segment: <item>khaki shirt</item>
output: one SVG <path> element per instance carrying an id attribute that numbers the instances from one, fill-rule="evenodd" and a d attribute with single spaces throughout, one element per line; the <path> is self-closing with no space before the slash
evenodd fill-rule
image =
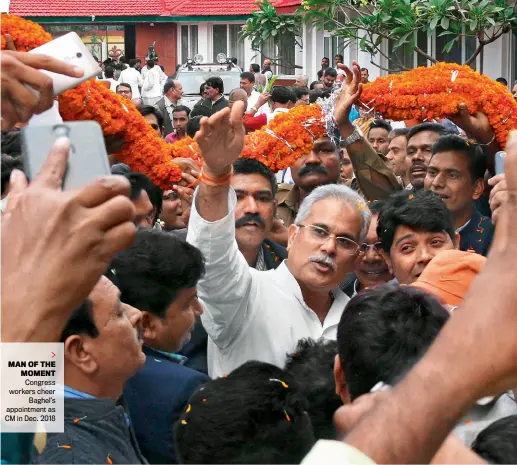
<path id="1" fill-rule="evenodd" d="M 300 205 L 300 190 L 295 184 L 279 184 L 276 198 L 278 206 L 277 209 L 277 217 L 282 220 L 285 226 L 288 227 L 293 224 Z"/>

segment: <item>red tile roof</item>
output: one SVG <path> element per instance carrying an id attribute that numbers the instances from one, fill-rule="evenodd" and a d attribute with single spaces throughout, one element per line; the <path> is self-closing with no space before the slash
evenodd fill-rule
<path id="1" fill-rule="evenodd" d="M 221 16 L 248 15 L 257 8 L 256 0 L 120 0 L 38 0 L 10 0 L 10 13 L 22 16 L 47 16 L 66 17 L 71 16 L 88 17 L 93 15 L 98 16 Z M 280 12 L 290 12 L 301 3 L 301 0 L 273 0 L 273 4 L 279 8 Z"/>

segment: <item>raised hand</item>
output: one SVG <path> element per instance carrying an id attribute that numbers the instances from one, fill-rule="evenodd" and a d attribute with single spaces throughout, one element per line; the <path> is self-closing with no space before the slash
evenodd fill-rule
<path id="1" fill-rule="evenodd" d="M 69 143 L 65 138 L 57 141 L 40 173 L 29 186 L 23 172 L 14 170 L 10 181 L 11 189 L 6 209 L 2 217 L 2 258 L 2 341 L 7 342 L 45 342 L 58 341 L 60 333 L 69 315 L 86 298 L 97 281 L 106 270 L 114 254 L 126 248 L 132 243 L 135 232 L 133 221 L 135 214 L 134 206 L 128 197 L 130 192 L 129 182 L 123 176 L 113 176 L 101 178 L 76 191 L 62 192 L 61 187 L 68 157 Z"/>
<path id="2" fill-rule="evenodd" d="M 244 105 L 243 101 L 236 101 L 231 110 L 227 108 L 216 113 L 209 118 L 203 118 L 201 121 L 201 128 L 196 135 L 195 139 L 199 145 L 202 156 L 204 160 L 204 170 L 213 175 L 220 175 L 228 172 L 232 163 L 240 154 L 244 145 L 244 140 L 245 130 L 243 125 Z"/>
<path id="3" fill-rule="evenodd" d="M 462 103 L 458 105 L 458 113 L 450 118 L 452 122 L 465 131 L 468 136 L 475 139 L 479 144 L 488 144 L 494 139 L 494 132 L 488 119 L 487 115 L 481 112 L 476 112 L 471 115 L 468 112 L 466 104 Z"/>
<path id="4" fill-rule="evenodd" d="M 338 95 L 334 111 L 334 117 L 339 128 L 350 125 L 349 116 L 353 105 L 357 103 L 360 97 L 362 89 L 360 65 L 353 60 L 352 69 L 342 64 L 336 65 L 345 72 L 346 76 L 341 89 Z"/>

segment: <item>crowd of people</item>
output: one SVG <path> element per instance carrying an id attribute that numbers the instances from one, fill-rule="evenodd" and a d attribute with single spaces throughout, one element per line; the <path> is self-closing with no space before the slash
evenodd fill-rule
<path id="1" fill-rule="evenodd" d="M 52 83 L 40 68 L 76 77 L 81 72 L 55 59 L 6 50 L 2 55 L 2 342 L 63 342 L 65 414 L 64 432 L 43 435 L 2 434 L 2 463 L 403 463 L 517 463 L 517 321 L 514 259 L 517 255 L 517 131 L 511 132 L 506 148 L 505 173 L 494 175 L 495 153 L 501 150 L 486 116 L 459 108 L 455 118 L 404 125 L 361 110 L 360 99 L 369 72 L 354 62 L 349 69 L 338 54 L 333 69 L 326 57 L 314 83 L 300 75 L 293 87 L 275 86 L 269 94 L 255 89 L 273 77 L 270 60 L 241 74 L 239 87 L 225 97 L 221 78 L 209 77 L 200 90 L 201 99 L 192 109 L 181 104 L 182 83 L 166 77 L 153 59 L 141 73 L 133 59 L 121 71 L 113 91 L 136 102 L 142 115 L 159 136 L 172 143 L 188 135 L 196 139 L 203 158 L 202 169 L 189 159 L 175 159 L 183 170 L 182 181 L 163 192 L 148 177 L 119 162 L 107 143 L 112 173 L 70 193 L 61 190 L 70 144 L 59 138 L 38 175 L 29 183 L 23 171 L 23 155 L 17 126 L 53 106 Z M 256 159 L 239 158 L 246 133 L 262 128 L 278 114 L 331 97 L 336 100 L 332 112 L 334 127 L 286 171 L 275 173 Z M 102 79 L 116 79 L 112 67 L 105 66 Z M 27 81 L 40 92 L 27 94 Z"/>

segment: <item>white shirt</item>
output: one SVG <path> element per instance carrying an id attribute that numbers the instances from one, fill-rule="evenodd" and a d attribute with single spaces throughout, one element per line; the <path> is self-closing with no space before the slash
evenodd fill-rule
<path id="1" fill-rule="evenodd" d="M 375 463 L 366 455 L 352 446 L 341 441 L 327 440 L 319 440 L 305 457 L 300 465 L 342 464 L 340 465 L 374 465 Z"/>
<path id="2" fill-rule="evenodd" d="M 116 92 L 116 88 L 119 83 L 118 81 L 112 78 L 105 78 L 106 81 L 110 82 L 110 90 L 114 92 Z"/>
<path id="3" fill-rule="evenodd" d="M 144 80 L 144 84 L 142 88 L 142 97 L 149 98 L 154 98 L 162 96 L 162 70 L 157 66 L 155 66 L 147 72 Z"/>
<path id="4" fill-rule="evenodd" d="M 134 68 L 125 68 L 121 73 L 118 80 L 119 84 L 122 83 L 126 83 L 131 85 L 132 93 L 132 98 L 135 99 L 140 98 L 140 92 L 139 87 L 143 87 L 143 80 L 142 76 L 139 71 Z"/>
<path id="5" fill-rule="evenodd" d="M 338 288 L 333 291 L 334 301 L 322 325 L 316 313 L 308 307 L 304 301 L 299 284 L 289 270 L 285 260 L 276 270 L 258 271 L 250 267 L 239 250 L 235 238 L 235 222 L 234 211 L 237 199 L 234 190 L 230 189 L 228 200 L 228 215 L 222 219 L 214 222 L 208 222 L 199 215 L 193 202 L 188 229 L 187 242 L 199 248 L 206 260 L 206 273 L 197 286 L 198 294 L 204 306 L 204 312 L 201 318 L 203 325 L 209 336 L 208 345 L 208 371 L 212 378 L 225 375 L 249 360 L 257 360 L 284 367 L 286 360 L 286 355 L 294 351 L 299 340 L 305 338 L 335 340 L 339 321 L 349 298 Z"/>
<path id="6" fill-rule="evenodd" d="M 280 113 L 287 112 L 290 110 L 286 108 L 276 108 L 272 113 L 268 113 L 267 116 L 267 120 L 269 124 L 270 119 L 271 120 L 277 115 Z"/>
<path id="7" fill-rule="evenodd" d="M 255 90 L 253 90 L 251 94 L 248 98 L 247 111 L 248 111 L 256 105 L 261 94 Z"/>

